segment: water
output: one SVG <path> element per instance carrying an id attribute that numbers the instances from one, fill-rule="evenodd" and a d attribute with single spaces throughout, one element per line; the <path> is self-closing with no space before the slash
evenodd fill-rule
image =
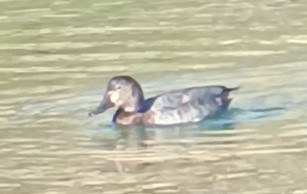
<path id="1" fill-rule="evenodd" d="M 306 110 L 307 34 L 306 2 L 301 0 L 256 1 L 224 0 L 191 0 L 147 1 L 125 0 L 120 1 L 76 0 L 37 1 L 31 0 L 0 0 L 0 144 L 0 193 L 8 194 L 41 193 L 55 194 L 66 193 L 164 193 L 235 193 L 254 194 L 289 193 L 300 194 L 307 193 L 307 149 Z M 139 80 L 147 96 L 174 89 L 197 85 L 218 84 L 243 87 L 233 95 L 234 99 L 227 117 L 206 122 L 198 126 L 185 126 L 163 129 L 159 128 L 120 130 L 114 129 L 110 122 L 114 109 L 96 118 L 87 118 L 87 112 L 99 103 L 106 79 L 119 74 L 128 74 Z"/>

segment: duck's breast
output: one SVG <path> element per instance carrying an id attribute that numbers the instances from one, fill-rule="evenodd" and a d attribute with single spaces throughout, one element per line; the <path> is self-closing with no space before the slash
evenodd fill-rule
<path id="1" fill-rule="evenodd" d="M 126 112 L 122 109 L 118 109 L 113 117 L 113 123 L 119 124 L 122 125 L 131 125 L 138 124 L 142 121 L 140 121 L 141 115 L 140 113 L 134 113 Z"/>

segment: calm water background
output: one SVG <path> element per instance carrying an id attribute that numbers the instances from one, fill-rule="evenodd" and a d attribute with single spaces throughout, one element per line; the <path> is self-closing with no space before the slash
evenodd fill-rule
<path id="1" fill-rule="evenodd" d="M 0 0 L 0 193 L 7 194 L 113 193 L 155 193 L 164 194 L 173 193 L 194 194 L 211 193 L 256 194 L 289 193 L 300 194 L 307 193 L 307 124 L 306 120 L 307 94 L 307 0 L 271 0 L 267 1 L 241 0 L 164 0 L 149 1 L 127 0 L 86 0 Z M 113 129 L 110 122 L 114 109 L 96 118 L 87 118 L 87 112 L 99 102 L 106 80 L 117 74 L 128 74 L 139 80 L 148 96 L 172 89 L 198 85 L 223 84 L 230 86 L 242 86 L 241 90 L 233 94 L 234 98 L 228 117 L 198 126 L 186 126 L 163 129 L 134 129 L 123 131 Z"/>

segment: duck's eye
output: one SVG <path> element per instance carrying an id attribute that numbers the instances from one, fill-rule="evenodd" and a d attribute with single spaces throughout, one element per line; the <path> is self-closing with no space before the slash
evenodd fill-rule
<path id="1" fill-rule="evenodd" d="M 115 85 L 115 89 L 117 89 L 117 90 L 122 88 L 121 85 L 117 85 L 116 87 Z"/>

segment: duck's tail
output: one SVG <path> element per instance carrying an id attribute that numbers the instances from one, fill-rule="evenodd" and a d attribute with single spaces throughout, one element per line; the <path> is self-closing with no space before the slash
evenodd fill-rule
<path id="1" fill-rule="evenodd" d="M 233 91 L 235 91 L 241 88 L 239 85 L 238 87 L 234 87 L 230 88 L 225 87 L 224 90 L 220 96 L 222 98 L 223 104 L 222 102 L 222 107 L 225 109 L 227 109 L 232 101 L 232 98 L 229 97 L 229 93 Z"/>
<path id="2" fill-rule="evenodd" d="M 236 86 L 238 87 L 229 88 L 225 87 L 224 91 L 226 92 L 230 92 L 238 90 L 242 87 L 240 86 Z"/>

